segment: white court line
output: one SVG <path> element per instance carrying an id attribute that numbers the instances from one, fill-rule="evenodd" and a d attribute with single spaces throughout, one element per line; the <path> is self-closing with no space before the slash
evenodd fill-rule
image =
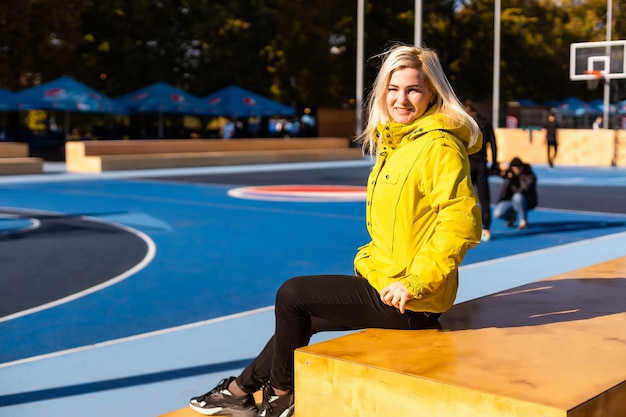
<path id="1" fill-rule="evenodd" d="M 361 167 L 372 166 L 373 162 L 367 158 L 363 160 L 294 163 L 272 164 L 246 165 L 200 167 L 187 168 L 155 169 L 124 171 L 107 171 L 96 174 L 91 174 L 59 172 L 45 174 L 0 176 L 0 184 L 13 184 L 36 183 L 94 180 L 100 180 L 155 177 L 167 177 L 210 174 L 227 174 L 284 171 L 288 171 L 308 169 L 319 169 Z"/>
<path id="2" fill-rule="evenodd" d="M 143 259 L 132 267 L 121 274 L 97 285 L 88 288 L 84 290 L 42 305 L 14 313 L 6 316 L 0 317 L 0 323 L 28 315 L 70 302 L 77 299 L 96 292 L 108 287 L 116 284 L 124 280 L 145 268 L 152 260 L 156 253 L 156 245 L 152 239 L 141 231 L 132 228 L 121 224 L 110 222 L 87 216 L 80 216 L 80 218 L 99 223 L 107 224 L 126 231 L 138 237 L 144 241 L 147 247 L 146 254 Z M 48 214 L 63 215 L 57 213 L 40 211 L 35 212 Z M 29 210 L 30 213 L 36 210 Z"/>
<path id="3" fill-rule="evenodd" d="M 609 212 L 602 212 L 582 210 L 563 209 L 555 208 L 550 208 L 538 207 L 533 209 L 534 211 L 541 212 L 569 213 L 573 213 L 579 215 L 586 215 L 608 217 L 619 217 L 626 218 L 626 214 Z"/>
<path id="4" fill-rule="evenodd" d="M 461 282 L 459 293 L 455 304 L 498 292 L 563 273 L 620 257 L 626 255 L 626 231 L 614 234 L 562 245 L 471 264 L 460 268 Z M 116 345 L 211 325 L 225 321 L 243 318 L 273 310 L 274 305 L 230 315 L 159 330 L 51 353 L 0 364 L 0 368 L 28 363 L 108 346 Z M 562 259 L 557 255 L 562 255 L 567 262 L 555 262 L 555 259 Z"/>
<path id="5" fill-rule="evenodd" d="M 121 344 L 177 332 L 191 329 L 246 317 L 274 310 L 274 305 L 260 308 L 224 316 L 197 322 L 187 324 L 135 335 L 111 340 L 90 345 L 64 350 L 22 359 L 10 362 L 0 363 L 0 368 L 28 363 L 37 361 L 95 349 L 103 347 Z"/>
<path id="6" fill-rule="evenodd" d="M 262 172 L 336 168 L 363 167 L 372 166 L 374 161 L 367 156 L 360 160 L 268 164 L 219 166 L 161 169 L 153 169 L 126 171 L 107 171 L 95 174 L 65 172 L 64 163 L 47 163 L 52 167 L 44 169 L 45 174 L 0 176 L 0 184 L 15 184 L 70 181 L 118 179 L 149 177 L 166 177 L 209 174 L 222 174 Z M 626 186 L 626 169 L 621 167 L 610 167 L 563 166 L 562 171 L 557 168 L 553 173 L 540 164 L 535 164 L 539 175 L 541 184 L 554 185 L 590 185 L 603 186 L 607 185 Z M 603 172 L 610 178 L 598 178 L 575 174 L 576 171 L 589 172 Z M 490 182 L 503 181 L 498 177 L 489 177 Z M 573 171 L 572 175 L 564 176 L 565 172 Z"/>
<path id="7" fill-rule="evenodd" d="M 6 230 L 0 230 L 0 236 L 9 235 L 14 235 L 26 233 L 40 228 L 41 223 L 38 219 L 30 217 L 25 218 L 22 216 L 0 212 L 0 219 L 17 219 L 27 221 L 30 223 L 26 226 L 18 228 Z"/>
<path id="8" fill-rule="evenodd" d="M 238 173 L 251 172 L 284 171 L 299 169 L 316 169 L 364 166 L 372 165 L 372 161 L 367 159 L 362 161 L 350 161 L 254 165 L 163 170 L 153 170 L 110 172 L 99 174 L 82 174 L 6 176 L 0 179 L 0 184 L 30 183 L 104 179 L 204 174 Z M 605 256 L 602 260 L 588 261 L 592 254 L 606 254 L 615 253 L 611 249 L 626 247 L 626 241 L 615 245 L 611 245 L 616 237 L 620 238 L 625 236 L 621 233 L 601 237 L 522 254 L 518 254 L 461 267 L 463 275 L 462 282 L 469 282 L 473 275 L 477 281 L 489 274 L 488 288 L 498 280 L 500 284 L 508 281 L 501 278 L 511 275 L 511 271 L 522 269 L 529 264 L 525 259 L 547 254 L 554 255 L 553 250 L 563 251 L 571 247 L 583 248 L 603 242 L 609 242 L 609 250 L 582 250 L 583 256 L 565 258 L 578 260 L 579 267 L 575 262 L 564 266 L 557 266 L 564 272 L 625 255 L 623 254 Z M 113 345 L 175 332 L 261 312 L 273 309 L 273 305 L 261 309 L 190 324 L 127 337 L 77 348 L 52 353 L 0 364 L 0 368 L 8 366 L 105 346 Z M 537 208 L 542 211 L 569 212 L 607 216 L 624 217 L 619 214 Z M 511 261 L 522 266 L 513 268 L 504 265 Z M 483 292 L 472 296 L 476 297 L 487 295 Z M 0 321 L 4 321 L 13 316 L 5 316 Z M 77 297 L 62 299 L 66 302 Z M 457 299 L 457 303 L 463 301 L 462 297 Z M 155 244 L 150 240 L 153 251 Z M 144 236 L 141 232 L 135 231 L 140 235 Z M 487 268 L 489 273 L 483 272 Z M 501 291 L 498 289 L 490 293 Z"/>

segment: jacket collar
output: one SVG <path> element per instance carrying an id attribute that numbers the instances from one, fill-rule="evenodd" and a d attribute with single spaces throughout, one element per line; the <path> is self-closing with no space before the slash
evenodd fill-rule
<path id="1" fill-rule="evenodd" d="M 377 140 L 379 145 L 385 147 L 392 149 L 396 149 L 404 139 L 413 140 L 425 131 L 423 124 L 426 117 L 435 113 L 435 106 L 431 106 L 426 112 L 425 114 L 408 124 L 404 124 L 395 122 L 381 123 L 377 126 L 376 133 Z"/>
<path id="2" fill-rule="evenodd" d="M 452 123 L 444 116 L 436 111 L 436 106 L 431 106 L 424 114 L 414 121 L 408 124 L 404 124 L 395 122 L 382 123 L 377 126 L 376 135 L 378 146 L 389 150 L 393 150 L 400 146 L 404 142 L 413 141 L 425 133 L 436 130 L 443 130 L 448 132 L 459 140 L 467 147 L 470 140 L 470 131 L 468 126 L 464 124 L 460 125 L 456 125 Z M 468 149 L 468 154 L 472 154 L 478 151 L 482 144 L 482 139 Z"/>

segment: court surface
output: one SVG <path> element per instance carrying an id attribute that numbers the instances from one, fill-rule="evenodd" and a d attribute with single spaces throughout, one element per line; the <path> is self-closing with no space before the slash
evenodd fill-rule
<path id="1" fill-rule="evenodd" d="M 0 416 L 155 416 L 185 406 L 190 397 L 207 391 L 225 376 L 237 374 L 263 346 L 272 333 L 274 292 L 285 279 L 299 274 L 352 273 L 352 260 L 357 247 L 367 242 L 362 191 L 371 163 L 367 161 L 227 167 L 106 173 L 98 175 L 68 174 L 53 168 L 43 175 L 0 177 L 0 285 Z M 626 169 L 618 168 L 534 167 L 539 179 L 540 207 L 531 212 L 529 230 L 506 229 L 501 221 L 493 220 L 493 239 L 469 251 L 462 267 L 458 303 L 626 254 Z M 492 177 L 492 202 L 502 182 Z M 314 341 L 337 335 L 316 335 Z"/>

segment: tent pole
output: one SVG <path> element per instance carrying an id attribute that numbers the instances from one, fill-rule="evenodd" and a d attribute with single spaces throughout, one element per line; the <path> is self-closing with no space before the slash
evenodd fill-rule
<path id="1" fill-rule="evenodd" d="M 64 125 L 65 137 L 66 141 L 69 136 L 70 132 L 70 116 L 69 111 L 65 111 Z"/>

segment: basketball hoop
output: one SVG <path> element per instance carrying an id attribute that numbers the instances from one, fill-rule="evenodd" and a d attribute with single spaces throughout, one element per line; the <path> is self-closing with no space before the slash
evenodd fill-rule
<path id="1" fill-rule="evenodd" d="M 589 75 L 593 75 L 595 77 L 592 79 L 588 79 L 586 80 L 587 86 L 589 90 L 595 90 L 598 86 L 601 79 L 603 79 L 603 75 L 602 71 L 594 70 L 585 70 L 584 73 Z"/>

